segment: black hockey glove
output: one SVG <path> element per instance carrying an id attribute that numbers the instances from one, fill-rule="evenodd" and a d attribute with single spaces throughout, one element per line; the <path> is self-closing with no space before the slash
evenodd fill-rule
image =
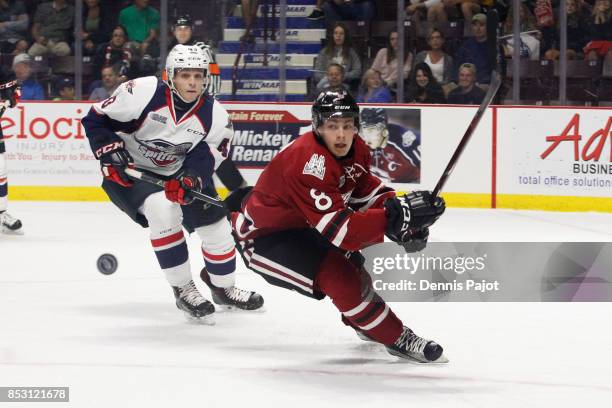
<path id="1" fill-rule="evenodd" d="M 20 93 L 19 86 L 17 80 L 13 80 L 0 85 L 0 100 L 9 102 L 8 107 L 12 108 L 16 106 L 18 102 Z"/>
<path id="2" fill-rule="evenodd" d="M 434 223 L 443 213 L 445 209 L 445 203 L 443 199 L 439 197 L 433 197 L 429 191 L 415 191 L 404 196 L 387 199 L 384 204 L 387 215 L 387 224 L 385 233 L 387 237 L 393 241 L 401 244 L 408 243 L 413 240 L 423 242 L 423 248 L 427 241 L 428 233 L 428 227 Z M 415 248 L 420 247 L 415 241 Z M 409 251 L 409 247 L 405 249 Z"/>
<path id="3" fill-rule="evenodd" d="M 233 212 L 240 211 L 244 198 L 250 193 L 253 188 L 252 186 L 244 186 L 246 187 L 241 187 L 233 191 L 228 195 L 224 201 L 228 211 Z"/>
<path id="4" fill-rule="evenodd" d="M 133 167 L 133 160 L 130 154 L 125 150 L 123 141 L 118 142 L 114 142 L 97 149 L 94 153 L 96 157 L 100 160 L 102 174 L 105 178 L 122 186 L 129 187 L 134 184 L 125 172 L 125 169 L 129 167 Z"/>
<path id="5" fill-rule="evenodd" d="M 184 205 L 190 204 L 194 199 L 189 193 L 189 191 L 194 191 L 201 192 L 202 188 L 202 180 L 200 176 L 194 172 L 188 169 L 182 169 L 176 176 L 165 183 L 165 193 L 168 200 Z"/>

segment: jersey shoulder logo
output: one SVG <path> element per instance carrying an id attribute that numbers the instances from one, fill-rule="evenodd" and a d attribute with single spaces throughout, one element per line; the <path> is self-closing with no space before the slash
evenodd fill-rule
<path id="1" fill-rule="evenodd" d="M 326 169 L 325 164 L 325 159 L 324 155 L 319 155 L 314 153 L 304 167 L 303 172 L 304 175 L 311 175 L 323 181 L 324 179 Z"/>
<path id="2" fill-rule="evenodd" d="M 367 170 L 362 166 L 357 163 L 355 163 L 349 166 L 344 166 L 345 175 L 347 179 L 351 180 L 356 183 L 358 178 L 362 176 L 365 173 L 367 173 Z"/>
<path id="3" fill-rule="evenodd" d="M 171 143 L 166 140 L 159 139 L 149 140 L 140 140 L 136 137 L 135 139 L 139 145 L 138 150 L 143 157 L 148 159 L 158 167 L 166 167 L 175 164 L 177 161 L 185 156 L 192 146 L 192 143 L 183 143 L 176 145 Z"/>

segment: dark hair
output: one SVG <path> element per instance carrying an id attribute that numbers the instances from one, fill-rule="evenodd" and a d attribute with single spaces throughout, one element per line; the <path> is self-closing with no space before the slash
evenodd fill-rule
<path id="1" fill-rule="evenodd" d="M 411 72 L 409 82 L 406 101 L 411 102 L 424 94 L 426 94 L 428 98 L 443 99 L 443 91 L 440 85 L 433 75 L 432 71 L 428 64 L 422 62 L 415 65 Z M 428 78 L 428 83 L 424 88 L 419 86 L 416 81 L 416 75 L 419 70 L 423 72 Z M 441 102 L 432 102 L 436 104 Z"/>
<path id="2" fill-rule="evenodd" d="M 339 27 L 343 29 L 345 36 L 344 42 L 341 47 L 342 47 L 342 55 L 344 60 L 348 60 L 349 58 L 350 49 L 352 48 L 352 40 L 349 29 L 345 24 L 341 22 L 336 22 L 331 28 L 328 32 L 327 42 L 323 51 L 326 54 L 330 57 L 332 57 L 335 46 L 335 43 L 333 38 L 333 34 L 336 28 Z"/>
<path id="3" fill-rule="evenodd" d="M 409 84 L 410 87 L 418 87 L 416 80 L 417 71 L 420 70 L 428 77 L 429 83 L 436 82 L 437 84 L 437 81 L 433 75 L 431 69 L 427 63 L 423 62 L 416 64 L 412 71 L 410 75 Z"/>
<path id="4" fill-rule="evenodd" d="M 394 33 L 398 33 L 398 29 L 394 28 L 389 33 L 387 37 L 387 55 L 386 60 L 387 64 L 390 64 L 396 57 L 396 53 L 394 49 L 391 44 L 391 35 Z"/>

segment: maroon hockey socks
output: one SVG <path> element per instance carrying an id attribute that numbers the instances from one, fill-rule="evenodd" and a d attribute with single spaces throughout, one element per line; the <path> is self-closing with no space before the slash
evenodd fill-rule
<path id="1" fill-rule="evenodd" d="M 315 283 L 320 291 L 330 297 L 343 316 L 343 320 L 348 322 L 357 330 L 376 341 L 388 345 L 393 344 L 399 337 L 403 330 L 403 324 L 391 310 L 387 304 L 374 292 L 369 277 L 366 272 L 362 272 L 353 264 L 339 253 L 331 250 L 322 263 L 316 278 Z"/>

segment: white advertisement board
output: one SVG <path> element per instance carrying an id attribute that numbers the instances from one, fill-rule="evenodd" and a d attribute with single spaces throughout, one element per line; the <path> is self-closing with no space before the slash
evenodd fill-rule
<path id="1" fill-rule="evenodd" d="M 23 103 L 12 109 L 8 109 L 0 120 L 5 142 L 9 167 L 9 182 L 11 186 L 96 186 L 100 184 L 99 163 L 94 159 L 80 121 L 90 108 L 90 103 L 44 103 Z"/>
<path id="2" fill-rule="evenodd" d="M 599 197 L 612 197 L 612 135 L 610 131 L 612 123 L 612 110 L 600 109 L 564 109 L 506 108 L 498 118 L 498 136 L 497 181 L 499 194 L 514 194 L 556 196 Z"/>
<path id="3" fill-rule="evenodd" d="M 489 108 L 450 177 L 443 191 L 453 198 L 449 205 L 484 207 L 567 209 L 612 211 L 612 109 L 577 109 L 549 107 L 503 107 Z M 80 120 L 89 111 L 90 103 L 39 102 L 22 104 L 6 112 L 0 121 L 4 133 L 9 167 L 9 181 L 13 199 L 19 199 L 20 188 L 29 190 L 24 199 L 45 199 L 45 195 L 36 193 L 36 186 L 52 188 L 64 187 L 72 191 L 69 199 L 104 199 L 103 193 L 92 194 L 92 188 L 100 185 L 99 165 L 92 155 Z M 433 189 L 471 120 L 477 107 L 394 105 L 362 105 L 362 111 L 383 108 L 389 140 L 385 148 L 373 154 L 373 168 L 382 179 L 397 190 Z M 224 103 L 234 122 L 234 146 L 231 154 L 249 183 L 254 184 L 266 163 L 288 143 L 311 128 L 311 108 L 309 104 Z M 573 198 L 582 200 L 580 206 L 570 205 Z M 567 197 L 562 204 L 559 196 Z"/>

